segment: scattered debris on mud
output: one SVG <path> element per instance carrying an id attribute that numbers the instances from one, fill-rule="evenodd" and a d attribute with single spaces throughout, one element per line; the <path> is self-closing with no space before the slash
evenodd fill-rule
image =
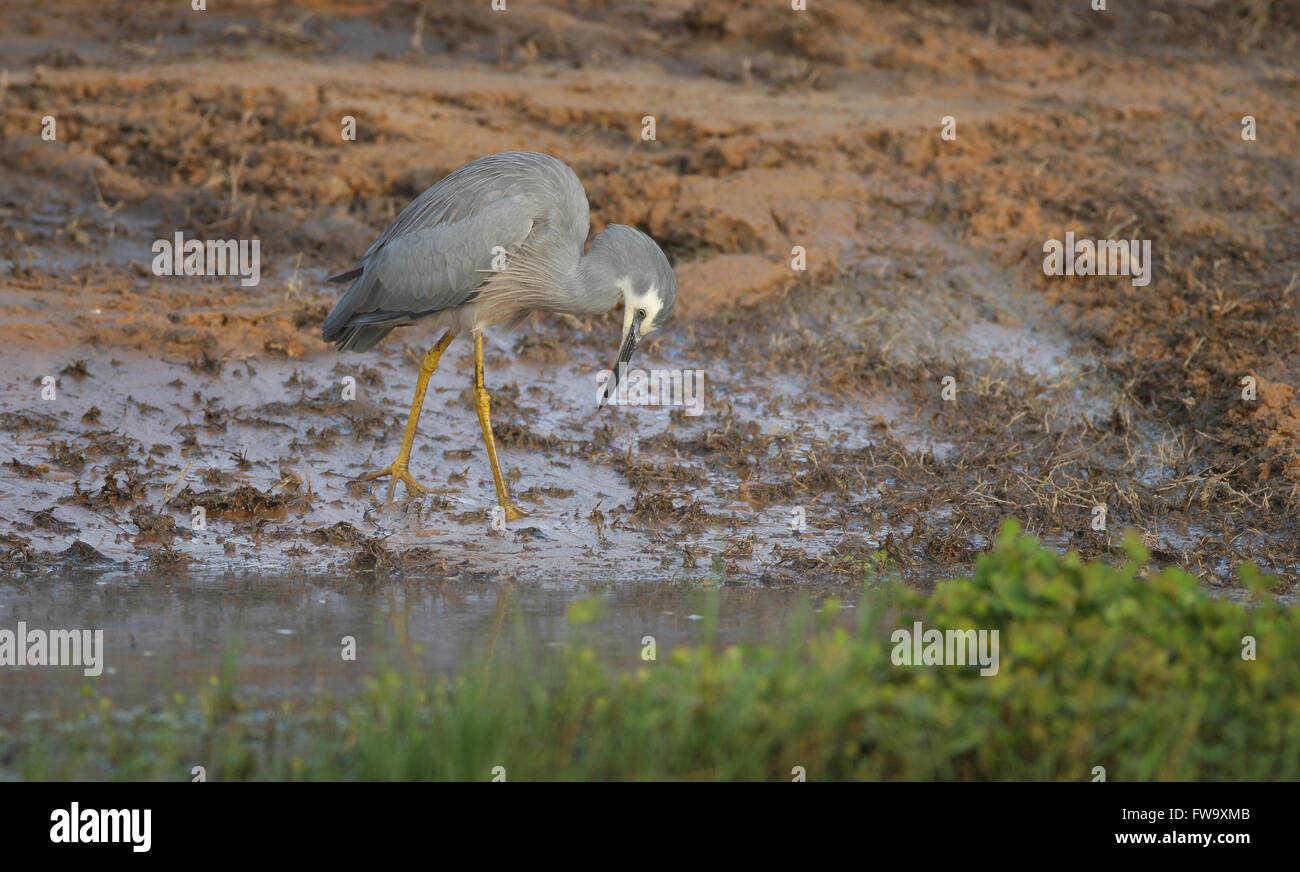
<path id="1" fill-rule="evenodd" d="M 837 583 L 892 570 L 920 583 L 965 570 L 1010 516 L 1054 546 L 1116 556 L 1123 529 L 1136 528 L 1158 561 L 1186 566 L 1211 586 L 1232 585 L 1234 565 L 1255 560 L 1293 592 L 1300 569 L 1300 312 L 1300 245 L 1296 50 L 1300 5 L 1280 1 L 1235 18 L 1162 1 L 1104 16 L 1026 11 L 1049 5 L 821 2 L 803 18 L 705 0 L 639 4 L 523 4 L 507 16 L 413 2 L 323 3 L 229 3 L 196 17 L 163 3 L 131 4 L 92 28 L 79 2 L 60 3 L 58 52 L 26 10 L 0 12 L 0 331 L 5 378 L 0 405 L 0 573 L 14 577 L 104 565 L 152 571 L 350 571 L 451 577 L 480 572 L 523 578 L 715 579 L 724 584 Z M 589 190 L 594 231 L 613 221 L 639 226 L 663 242 L 679 277 L 678 317 L 646 344 L 639 366 L 703 372 L 703 415 L 672 407 L 595 407 L 597 378 L 617 344 L 621 313 L 594 318 L 549 317 L 487 342 L 494 429 L 510 484 L 529 517 L 502 530 L 470 395 L 469 342 L 454 343 L 431 382 L 410 471 L 435 493 L 385 506 L 387 481 L 359 481 L 395 455 L 427 331 L 406 327 L 371 354 L 337 356 L 317 335 L 337 291 L 323 277 L 348 265 L 416 193 L 474 157 L 515 147 L 550 152 L 570 163 Z M 261 283 L 154 275 L 152 242 L 176 235 L 261 240 Z M 1044 276 L 1041 246 L 1065 234 L 1154 240 L 1154 278 Z M 1245 113 L 1259 120 L 1257 142 L 1238 135 Z M 57 141 L 40 139 L 45 117 L 58 119 Z M 939 138 L 942 117 L 956 118 L 956 139 Z M 343 116 L 355 118 L 356 141 L 339 136 Z M 807 252 L 807 270 L 790 269 L 794 248 Z M 656 139 L 641 138 L 645 115 L 656 117 Z"/>

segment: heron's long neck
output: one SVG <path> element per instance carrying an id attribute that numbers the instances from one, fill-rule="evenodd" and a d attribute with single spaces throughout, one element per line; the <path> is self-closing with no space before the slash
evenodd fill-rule
<path id="1" fill-rule="evenodd" d="M 608 250 L 600 244 L 598 236 L 589 253 L 580 257 L 576 263 L 571 285 L 576 298 L 572 301 L 572 314 L 601 314 L 610 310 L 617 304 L 622 295 L 616 283 L 620 277 L 608 257 Z"/>

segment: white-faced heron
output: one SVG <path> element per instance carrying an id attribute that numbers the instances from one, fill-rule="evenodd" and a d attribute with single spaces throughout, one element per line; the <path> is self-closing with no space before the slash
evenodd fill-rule
<path id="1" fill-rule="evenodd" d="M 500 506 L 511 521 L 524 515 L 512 503 L 497 459 L 483 374 L 482 330 L 495 324 L 520 325 L 531 313 L 600 314 L 612 309 L 621 297 L 625 304 L 623 341 L 605 397 L 612 396 L 618 378 L 641 338 L 667 321 L 675 307 L 677 282 L 660 247 L 648 235 L 628 226 L 610 225 L 593 240 L 589 254 L 582 254 L 589 229 L 589 206 L 583 187 L 570 167 L 552 156 L 529 152 L 507 152 L 481 157 L 450 174 L 411 201 L 350 270 L 330 277 L 330 281 L 353 281 L 324 322 L 322 336 L 341 350 L 368 351 L 396 327 L 424 321 L 446 331 L 422 359 L 409 417 L 397 458 L 386 468 L 363 476 L 365 482 L 390 475 L 389 502 L 400 479 L 412 494 L 430 492 L 407 471 L 426 386 L 443 352 L 460 331 L 472 332 L 475 348 L 474 397 Z"/>

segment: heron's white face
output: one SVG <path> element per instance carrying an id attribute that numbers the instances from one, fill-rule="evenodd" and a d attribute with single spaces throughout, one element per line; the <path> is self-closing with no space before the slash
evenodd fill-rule
<path id="1" fill-rule="evenodd" d="M 643 336 L 656 329 L 656 321 L 665 304 L 657 286 L 652 284 L 642 293 L 636 293 L 631 277 L 624 277 L 616 283 L 623 296 L 625 305 L 623 334 L 626 336 L 638 311 L 642 312 L 639 335 Z"/>

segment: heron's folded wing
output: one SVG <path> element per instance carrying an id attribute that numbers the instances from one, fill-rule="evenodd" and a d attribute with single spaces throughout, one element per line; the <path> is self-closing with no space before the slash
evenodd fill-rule
<path id="1" fill-rule="evenodd" d="M 535 176 L 536 160 L 540 155 L 504 153 L 480 158 L 458 169 L 424 191 L 406 206 L 363 255 L 362 262 L 397 238 L 426 228 L 462 222 L 473 217 L 486 207 L 496 204 L 519 192 L 516 185 Z"/>
<path id="2" fill-rule="evenodd" d="M 502 198 L 459 220 L 424 226 L 409 226 L 399 235 L 388 234 L 385 244 L 371 250 L 363 260 L 361 274 L 342 297 L 324 325 L 327 336 L 352 319 L 374 313 L 391 313 L 396 317 L 417 317 L 468 303 L 478 288 L 504 259 L 513 254 L 530 233 L 535 222 L 519 198 Z"/>

